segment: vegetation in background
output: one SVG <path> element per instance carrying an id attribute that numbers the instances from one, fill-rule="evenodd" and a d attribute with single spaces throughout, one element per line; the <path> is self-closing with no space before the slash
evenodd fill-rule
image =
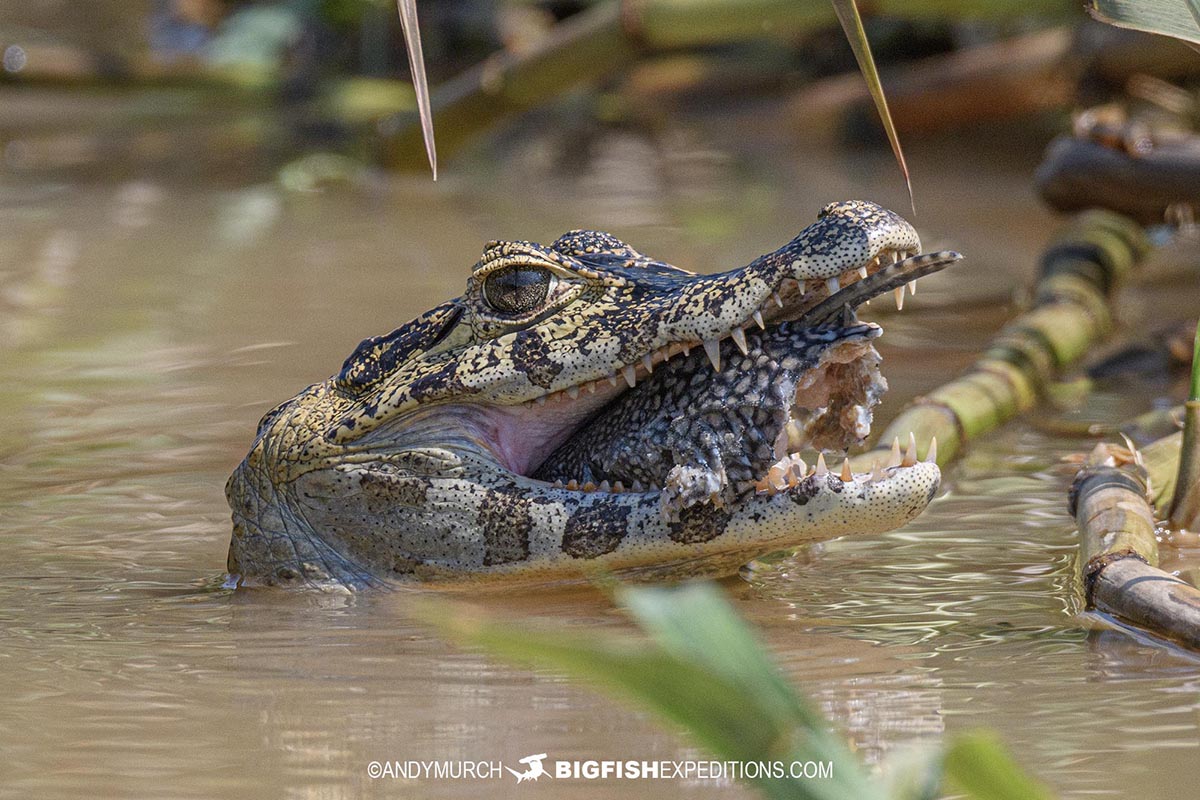
<path id="1" fill-rule="evenodd" d="M 674 724 L 719 759 L 746 762 L 833 762 L 831 778 L 810 780 L 766 776 L 752 782 L 766 797 L 783 800 L 931 800 L 951 791 L 979 800 L 1043 800 L 1051 795 L 1013 762 L 994 735 L 984 732 L 952 736 L 945 743 L 903 750 L 887 760 L 877 777 L 855 756 L 829 722 L 785 681 L 763 647 L 716 586 L 705 582 L 672 587 L 617 587 L 616 596 L 650 641 L 501 622 L 474 606 L 425 601 L 417 607 L 418 615 L 452 638 L 510 660 L 561 671 L 630 698 Z"/>

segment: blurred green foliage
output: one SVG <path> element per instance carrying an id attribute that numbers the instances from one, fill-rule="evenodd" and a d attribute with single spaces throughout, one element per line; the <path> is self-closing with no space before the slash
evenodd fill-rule
<path id="1" fill-rule="evenodd" d="M 648 641 L 500 621 L 473 606 L 423 600 L 417 604 L 417 615 L 457 640 L 505 658 L 563 672 L 628 697 L 671 722 L 715 756 L 729 761 L 833 762 L 832 774 L 827 780 L 766 776 L 753 781 L 766 797 L 779 800 L 933 800 L 949 789 L 978 800 L 1048 800 L 1051 795 L 1016 766 L 994 734 L 982 732 L 953 736 L 944 744 L 900 751 L 886 761 L 879 776 L 873 775 L 822 715 L 783 679 L 767 652 L 714 584 L 694 583 L 673 587 L 617 587 L 615 596 L 648 637 Z"/>

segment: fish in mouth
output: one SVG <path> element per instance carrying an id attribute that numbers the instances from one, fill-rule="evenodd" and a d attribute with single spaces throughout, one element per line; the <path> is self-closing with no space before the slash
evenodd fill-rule
<path id="1" fill-rule="evenodd" d="M 873 343 L 882 329 L 857 319 L 855 310 L 873 297 L 893 291 L 899 304 L 911 283 L 960 259 L 955 252 L 920 254 L 919 238 L 905 220 L 873 203 L 851 201 L 827 205 L 816 222 L 783 247 L 731 272 L 699 276 L 645 256 L 609 234 L 574 230 L 548 247 L 521 241 L 490 242 L 464 293 L 391 333 L 363 341 L 337 375 L 302 392 L 263 417 L 255 444 L 227 485 L 234 526 L 228 568 L 240 583 L 362 586 L 420 581 L 450 583 L 571 581 L 603 571 L 643 578 L 730 574 L 747 561 L 772 550 L 852 533 L 878 533 L 906 523 L 929 503 L 941 477 L 936 466 L 897 451 L 891 461 L 863 474 L 827 465 L 825 453 L 844 451 L 868 437 L 874 408 L 887 388 Z"/>

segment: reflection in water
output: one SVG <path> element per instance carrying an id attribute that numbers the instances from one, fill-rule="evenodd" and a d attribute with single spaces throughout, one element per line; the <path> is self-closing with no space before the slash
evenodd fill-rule
<path id="1" fill-rule="evenodd" d="M 653 720 L 557 675 L 512 668 L 446 645 L 406 618 L 404 594 L 331 597 L 218 589 L 230 527 L 221 488 L 266 408 L 334 370 L 361 337 L 386 331 L 458 291 L 484 240 L 500 236 L 546 239 L 580 225 L 605 225 L 644 250 L 699 270 L 728 269 L 778 245 L 835 197 L 867 197 L 903 208 L 902 187 L 878 187 L 888 155 L 829 153 L 790 172 L 765 174 L 690 134 L 675 134 L 668 149 L 625 134 L 597 145 L 582 178 L 547 170 L 557 159 L 532 152 L 437 184 L 407 177 L 296 195 L 264 182 L 218 187 L 136 177 L 114 185 L 10 180 L 0 207 L 0 504 L 6 568 L 1 587 L 4 785 L 17 796 L 48 798 L 94 794 L 130 797 L 257 796 L 270 784 L 289 797 L 403 796 L 476 797 L 478 786 L 446 782 L 434 787 L 372 782 L 364 769 L 374 759 L 516 759 L 540 751 L 557 758 L 683 758 L 696 752 Z M 948 473 L 944 493 L 915 525 L 889 535 L 840 541 L 756 569 L 750 583 L 731 585 L 739 609 L 759 626 L 788 674 L 840 723 L 872 762 L 904 743 L 984 724 L 996 727 L 1021 759 L 1066 796 L 1163 796 L 1198 767 L 1195 660 L 1075 618 L 1074 532 L 1066 511 L 1060 454 L 1086 445 L 1017 425 L 984 441 Z M 882 348 L 894 394 L 886 408 L 955 374 L 1001 321 L 1016 265 L 1030 265 L 1053 222 L 1038 212 L 1008 146 L 976 154 L 969 181 L 948 171 L 945 145 L 910 146 L 928 244 L 953 243 L 971 256 L 956 279 L 933 280 L 905 315 L 889 314 Z M 627 623 L 600 596 L 581 592 L 493 599 L 505 609 L 596 629 L 627 630 Z M 691 797 L 750 797 L 740 786 L 672 785 L 671 793 Z M 1143 290 L 1138 301 L 1169 310 L 1188 295 L 1170 286 Z M 520 790 L 567 798 L 595 792 L 583 781 Z M 661 796 L 658 785 L 629 784 L 620 796 Z M 487 785 L 499 797 L 518 796 L 507 782 Z"/>

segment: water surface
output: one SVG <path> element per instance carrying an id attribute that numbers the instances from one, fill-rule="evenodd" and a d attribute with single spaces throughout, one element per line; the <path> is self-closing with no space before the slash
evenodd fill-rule
<path id="1" fill-rule="evenodd" d="M 448 782 L 423 786 L 367 778 L 368 761 L 395 759 L 516 759 L 540 751 L 557 758 L 682 758 L 698 752 L 648 717 L 561 676 L 515 668 L 448 645 L 405 616 L 405 597 L 373 592 L 351 597 L 220 589 L 230 527 L 222 489 L 265 409 L 336 370 L 361 337 L 382 333 L 459 291 L 485 240 L 502 237 L 550 240 L 572 227 L 606 227 L 648 253 L 699 271 L 730 268 L 780 245 L 834 198 L 863 197 L 903 210 L 907 204 L 888 154 L 777 146 L 770 158 L 733 148 L 733 137 L 683 127 L 654 139 L 631 132 L 608 133 L 582 155 L 548 137 L 510 146 L 503 159 L 467 158 L 435 185 L 420 177 L 372 177 L 312 194 L 284 191 L 263 164 L 192 163 L 172 172 L 92 161 L 78 169 L 8 171 L 0 185 L 0 532 L 2 540 L 0 686 L 0 795 L 14 797 L 475 797 L 478 785 Z M 945 491 L 918 521 L 892 534 L 833 542 L 763 569 L 732 589 L 739 610 L 759 625 L 790 678 L 816 699 L 872 761 L 908 743 L 984 725 L 995 727 L 1021 761 L 1066 797 L 1183 797 L 1199 769 L 1196 660 L 1077 616 L 1076 536 L 1065 509 L 1063 454 L 1091 444 L 1049 435 L 1041 425 L 1016 424 L 982 441 L 948 473 Z M 901 316 L 873 309 L 887 329 L 882 348 L 892 388 L 884 418 L 909 397 L 954 376 L 1003 321 L 1056 222 L 1038 206 L 1027 184 L 1038 144 L 998 141 L 949 139 L 909 144 L 926 247 L 961 249 L 969 261 L 926 282 Z M 600 596 L 584 592 L 492 600 L 492 605 L 596 629 L 624 629 L 625 621 Z M 1166 278 L 1126 293 L 1126 317 L 1132 326 L 1194 303 L 1194 281 Z M 492 796 L 595 797 L 584 782 L 542 780 L 537 786 L 488 783 Z M 1115 413 L 1136 413 L 1163 391 L 1130 383 L 1107 398 Z M 750 797 L 741 786 L 673 783 L 668 792 L 689 797 Z M 605 788 L 622 797 L 661 797 L 661 785 L 630 782 Z"/>

